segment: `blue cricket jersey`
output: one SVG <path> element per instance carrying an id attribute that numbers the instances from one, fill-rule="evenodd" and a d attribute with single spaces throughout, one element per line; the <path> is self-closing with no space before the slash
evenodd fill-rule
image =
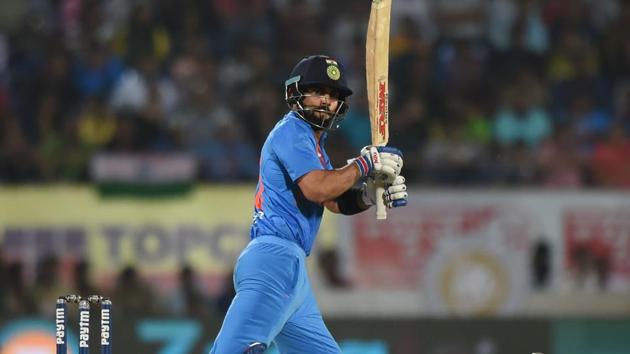
<path id="1" fill-rule="evenodd" d="M 315 133 L 309 124 L 297 116 L 295 112 L 289 112 L 276 125 L 270 133 L 261 151 L 259 180 L 256 191 L 253 221 L 250 232 L 251 239 L 264 235 L 273 235 L 296 242 L 308 256 L 320 226 L 323 212 L 323 206 L 306 199 L 297 184 L 298 179 L 309 172 L 315 170 L 331 170 L 332 166 L 323 146 L 327 133 L 322 134 L 320 141 L 316 140 Z"/>

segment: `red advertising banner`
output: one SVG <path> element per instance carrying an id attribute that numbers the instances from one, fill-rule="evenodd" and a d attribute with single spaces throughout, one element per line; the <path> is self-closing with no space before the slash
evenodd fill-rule
<path id="1" fill-rule="evenodd" d="M 347 272 L 356 289 L 380 291 L 416 292 L 423 311 L 438 314 L 506 314 L 525 309 L 525 300 L 534 288 L 544 292 L 588 294 L 594 291 L 611 294 L 626 293 L 630 288 L 630 197 L 625 193 L 491 192 L 426 191 L 419 193 L 411 193 L 408 207 L 392 210 L 386 221 L 377 221 L 371 212 L 342 220 L 342 233 L 348 236 L 342 248 Z"/>
<path id="2" fill-rule="evenodd" d="M 388 215 L 388 219 L 382 222 L 374 219 L 373 215 L 366 213 L 354 218 L 350 221 L 350 229 L 352 236 L 352 263 L 354 280 L 363 287 L 383 287 L 416 288 L 421 284 L 426 265 L 437 252 L 440 242 L 447 240 L 463 240 L 470 239 L 487 240 L 492 248 L 509 251 L 526 251 L 532 229 L 528 216 L 515 210 L 508 211 L 501 204 L 469 205 L 458 205 L 448 202 L 443 205 L 420 205 L 412 206 Z"/>
<path id="3" fill-rule="evenodd" d="M 474 199 L 431 198 L 389 214 L 386 221 L 378 221 L 369 213 L 349 220 L 350 244 L 347 248 L 350 272 L 355 286 L 361 288 L 417 291 L 422 296 L 427 312 L 439 315 L 450 314 L 486 314 L 511 313 L 521 307 L 525 296 L 528 292 L 528 257 L 531 240 L 540 234 L 539 224 L 535 222 L 536 216 L 525 208 L 501 201 Z"/>

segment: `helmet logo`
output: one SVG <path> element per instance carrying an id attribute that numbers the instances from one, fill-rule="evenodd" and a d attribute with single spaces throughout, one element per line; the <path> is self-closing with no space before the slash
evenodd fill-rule
<path id="1" fill-rule="evenodd" d="M 338 67 L 334 65 L 329 65 L 327 68 L 327 74 L 330 79 L 334 80 L 338 80 L 340 77 L 340 71 Z"/>

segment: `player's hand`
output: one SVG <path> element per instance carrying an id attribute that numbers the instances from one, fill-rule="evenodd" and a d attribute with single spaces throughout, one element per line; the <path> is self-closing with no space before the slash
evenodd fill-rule
<path id="1" fill-rule="evenodd" d="M 397 148 L 386 146 L 366 146 L 361 151 L 361 156 L 353 160 L 361 173 L 362 177 L 369 176 L 374 176 L 381 175 L 385 181 L 391 183 L 399 175 L 403 165 L 402 152 Z"/>
<path id="2" fill-rule="evenodd" d="M 408 201 L 408 195 L 404 176 L 397 176 L 391 184 L 387 186 L 383 195 L 385 205 L 390 209 L 407 205 Z M 376 204 L 375 197 L 376 199 L 376 187 L 377 181 L 371 177 L 363 184 L 362 193 L 362 198 L 365 205 L 370 206 Z"/>
<path id="3" fill-rule="evenodd" d="M 385 190 L 383 197 L 388 208 L 394 208 L 399 207 L 406 206 L 408 202 L 408 198 L 407 187 L 405 183 L 405 178 L 402 176 L 397 176 L 390 186 Z"/>

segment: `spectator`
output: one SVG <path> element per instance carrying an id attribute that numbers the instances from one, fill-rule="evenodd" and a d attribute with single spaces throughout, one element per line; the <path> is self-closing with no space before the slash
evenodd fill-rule
<path id="1" fill-rule="evenodd" d="M 156 20 L 153 9 L 148 4 L 140 2 L 135 4 L 131 11 L 128 22 L 122 27 L 116 36 L 113 44 L 115 49 L 116 53 L 125 59 L 127 63 L 135 63 L 144 58 L 149 57 L 154 58 L 159 64 L 170 54 L 171 46 L 171 40 L 169 32 Z"/>
<path id="2" fill-rule="evenodd" d="M 541 0 L 525 0 L 497 1 L 491 1 L 490 10 L 489 30 L 488 37 L 494 51 L 491 59 L 493 71 L 499 76 L 509 76 L 524 69 L 531 70 L 539 74 L 543 73 L 546 56 L 550 47 L 549 30 L 543 19 Z"/>
<path id="3" fill-rule="evenodd" d="M 198 285 L 199 281 L 196 274 L 191 266 L 185 265 L 180 268 L 179 277 L 179 282 L 175 288 L 175 292 L 168 302 L 173 312 L 179 315 L 204 318 L 207 317 L 208 312 L 207 301 Z"/>
<path id="4" fill-rule="evenodd" d="M 615 104 L 615 115 L 614 122 L 619 125 L 626 135 L 626 136 L 630 136 L 630 80 L 629 82 L 621 84 L 617 87 Z"/>
<path id="5" fill-rule="evenodd" d="M 340 268 L 339 255 L 335 249 L 321 250 L 318 255 L 318 262 L 323 273 L 324 278 L 328 286 L 335 288 L 347 288 L 351 286 L 350 281 L 344 277 Z"/>
<path id="6" fill-rule="evenodd" d="M 432 0 L 433 13 L 436 19 L 439 33 L 444 37 L 449 39 L 466 40 L 480 39 L 484 32 L 484 24 L 486 20 L 485 0 Z"/>
<path id="7" fill-rule="evenodd" d="M 549 243 L 543 240 L 539 240 L 533 244 L 532 260 L 532 283 L 534 287 L 539 290 L 542 290 L 550 286 L 552 261 L 551 257 L 552 255 Z"/>
<path id="8" fill-rule="evenodd" d="M 154 294 L 150 287 L 139 277 L 134 266 L 126 266 L 120 273 L 117 282 L 113 291 L 112 297 L 116 299 L 116 310 L 131 316 L 144 316 L 156 313 L 156 307 Z"/>
<path id="9" fill-rule="evenodd" d="M 62 48 L 50 45 L 45 48 L 45 61 L 35 69 L 32 78 L 26 82 L 23 94 L 29 102 L 23 102 L 24 106 L 20 110 L 24 118 L 22 126 L 27 129 L 29 141 L 37 144 L 43 141 L 48 133 L 52 131 L 59 132 L 67 119 L 66 117 L 71 114 L 78 103 L 76 99 L 77 93 L 72 81 L 72 70 L 71 53 Z M 42 121 L 43 114 L 48 114 L 47 121 Z"/>
<path id="10" fill-rule="evenodd" d="M 58 297 L 70 293 L 69 289 L 63 282 L 60 276 L 60 264 L 58 259 L 54 256 L 45 256 L 37 266 L 37 269 L 35 283 L 35 292 L 39 306 L 39 312 L 47 316 L 52 316 L 54 312 L 54 307 L 49 305 L 55 303 Z"/>
<path id="11" fill-rule="evenodd" d="M 537 0 L 519 0 L 495 1 L 490 2 L 489 9 L 489 24 L 488 37 L 494 48 L 502 51 L 506 51 L 516 48 L 522 48 L 526 51 L 538 54 L 544 54 L 547 50 L 549 46 L 549 40 L 548 31 L 543 19 L 541 1 Z"/>
<path id="12" fill-rule="evenodd" d="M 85 296 L 96 294 L 103 295 L 94 285 L 91 280 L 89 271 L 90 269 L 90 265 L 86 260 L 82 260 L 75 263 L 73 271 L 74 289 L 74 294 L 82 294 Z"/>
<path id="13" fill-rule="evenodd" d="M 610 273 L 611 250 L 609 246 L 599 238 L 589 239 L 570 246 L 570 255 L 573 265 L 575 285 L 578 290 L 591 292 L 597 290 L 603 291 L 607 289 Z"/>
<path id="14" fill-rule="evenodd" d="M 0 86 L 0 182 L 10 183 L 27 182 L 37 180 L 39 176 L 39 172 L 36 154 L 31 145 L 29 145 L 13 114 L 9 111 L 8 104 L 8 98 L 6 93 Z"/>
<path id="15" fill-rule="evenodd" d="M 34 291 L 26 285 L 23 272 L 23 267 L 21 263 L 14 262 L 6 266 L 6 280 L 7 278 L 4 310 L 4 314 L 9 315 L 7 317 L 29 315 L 34 315 L 38 313 L 38 308 Z"/>
<path id="16" fill-rule="evenodd" d="M 108 107 L 102 97 L 88 97 L 78 115 L 77 130 L 79 143 L 91 152 L 96 152 L 112 143 L 118 128 L 118 123 L 115 115 Z"/>
<path id="17" fill-rule="evenodd" d="M 405 163 L 406 174 L 406 178 L 415 179 L 420 173 L 421 167 L 421 156 L 422 152 L 420 147 L 424 146 L 428 136 L 429 126 L 425 103 L 420 100 L 406 100 L 403 104 L 397 111 L 397 124 L 390 127 L 390 142 L 404 151 L 409 163 Z"/>
<path id="18" fill-rule="evenodd" d="M 267 134 L 277 122 L 277 118 L 273 114 L 282 107 L 280 103 L 268 99 L 271 91 L 272 93 L 278 88 L 267 80 L 244 89 L 244 96 L 239 107 L 237 107 L 241 124 L 247 128 L 248 135 L 252 140 L 254 146 L 258 152 L 263 144 Z M 262 110 L 258 108 L 263 106 L 268 108 Z M 367 122 L 369 126 L 369 119 Z"/>
<path id="19" fill-rule="evenodd" d="M 630 61 L 630 38 L 627 34 L 627 24 L 630 23 L 630 2 L 626 1 L 621 1 L 621 9 L 617 12 L 617 16 L 605 27 L 600 43 L 603 55 L 603 74 L 607 77 L 611 78 L 619 82 L 630 79 L 630 68 L 628 64 Z"/>
<path id="20" fill-rule="evenodd" d="M 551 118 L 540 104 L 539 98 L 535 97 L 535 84 L 528 80 L 516 83 L 507 88 L 505 104 L 497 112 L 494 118 L 494 135 L 497 142 L 503 145 L 512 146 L 521 143 L 530 148 L 535 149 L 543 139 L 547 138 L 552 132 L 552 125 Z"/>
<path id="21" fill-rule="evenodd" d="M 538 167 L 537 177 L 540 185 L 550 188 L 579 188 L 585 185 L 586 179 L 583 172 L 584 168 L 581 160 L 577 153 L 577 142 L 575 138 L 575 133 L 565 125 L 559 127 L 551 136 L 543 141 L 536 156 L 536 163 Z"/>
<path id="22" fill-rule="evenodd" d="M 595 99 L 587 92 L 576 94 L 569 108 L 569 114 L 568 118 L 570 123 L 574 128 L 578 142 L 579 154 L 587 158 L 591 156 L 595 144 L 606 138 L 610 131 L 612 122 L 611 116 L 606 112 L 598 108 L 595 103 Z"/>
<path id="23" fill-rule="evenodd" d="M 162 116 L 171 114 L 177 104 L 179 94 L 175 86 L 168 76 L 163 76 L 160 69 L 160 65 L 157 58 L 148 55 L 138 56 L 136 61 L 133 62 L 133 66 L 124 71 L 122 75 L 113 88 L 111 95 L 111 107 L 115 112 L 128 111 L 137 114 L 143 113 L 150 109 L 151 100 L 156 100 L 159 105 L 158 109 L 160 110 Z M 154 91 L 156 96 L 152 96 Z"/>
<path id="24" fill-rule="evenodd" d="M 627 162 L 630 155 L 630 140 L 620 124 L 613 127 L 609 138 L 595 145 L 592 157 L 592 166 L 597 185 L 615 189 L 626 189 L 630 188 L 630 166 Z"/>
<path id="25" fill-rule="evenodd" d="M 477 172 L 478 162 L 483 153 L 482 146 L 471 140 L 465 139 L 465 132 L 464 127 L 454 124 L 449 125 L 445 124 L 441 124 L 431 127 L 427 143 L 423 150 L 422 158 L 423 164 L 422 173 L 425 179 L 433 183 L 441 183 L 451 185 L 469 185 L 477 182 L 479 176 Z"/>
<path id="26" fill-rule="evenodd" d="M 121 59 L 112 53 L 105 45 L 92 42 L 84 49 L 78 53 L 78 58 L 73 67 L 73 80 L 79 97 L 94 96 L 104 96 L 108 95 L 113 87 L 118 81 L 124 70 L 124 65 Z"/>
<path id="27" fill-rule="evenodd" d="M 172 149 L 174 145 L 167 127 L 167 117 L 173 113 L 178 103 L 179 93 L 170 78 L 161 74 L 159 63 L 155 57 L 143 55 L 138 57 L 134 67 L 126 70 L 112 91 L 110 104 L 113 111 L 119 113 L 125 113 L 125 117 L 133 118 L 131 123 L 134 128 L 134 136 L 142 150 L 157 150 Z"/>
<path id="28" fill-rule="evenodd" d="M 233 272 L 227 272 L 224 278 L 223 288 L 219 294 L 216 299 L 216 309 L 219 316 L 220 317 L 224 316 L 228 309 L 236 293 L 234 289 L 233 282 Z"/>
<path id="29" fill-rule="evenodd" d="M 570 251 L 570 255 L 572 263 L 573 276 L 576 288 L 582 290 L 588 287 L 593 283 L 592 258 L 587 246 L 586 242 L 581 242 L 573 246 Z"/>
<path id="30" fill-rule="evenodd" d="M 580 96 L 587 95 L 592 97 L 593 105 L 599 110 L 607 112 L 611 112 L 612 100 L 611 82 L 600 73 L 599 63 L 600 59 L 594 46 L 585 44 L 581 49 L 570 57 L 569 67 L 571 72 L 568 76 L 552 83 L 550 87 L 552 98 L 552 110 L 556 120 L 562 122 L 567 119 L 568 111 L 571 107 L 572 102 Z"/>
<path id="31" fill-rule="evenodd" d="M 216 122 L 216 128 L 215 139 L 207 144 L 199 145 L 195 151 L 201 162 L 201 173 L 203 179 L 207 179 L 226 182 L 236 182 L 242 180 L 250 180 L 255 179 L 258 175 L 258 156 L 251 143 L 247 141 L 240 125 L 226 116 Z M 216 167 L 221 165 L 221 169 Z"/>

